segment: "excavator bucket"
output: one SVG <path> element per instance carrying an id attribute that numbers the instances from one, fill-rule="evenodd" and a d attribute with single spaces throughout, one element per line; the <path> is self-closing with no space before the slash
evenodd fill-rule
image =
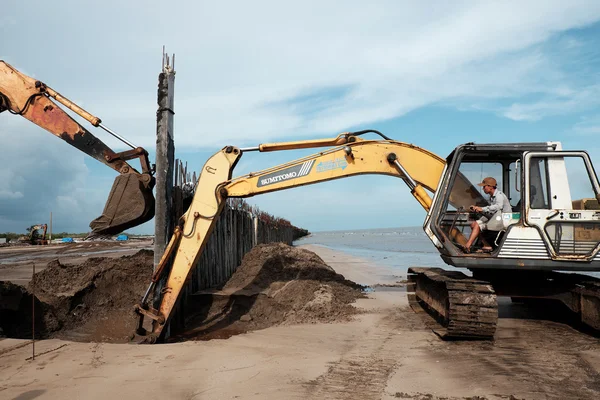
<path id="1" fill-rule="evenodd" d="M 93 235 L 112 235 L 120 233 L 128 229 L 148 221 L 154 217 L 155 209 L 155 200 L 152 191 L 152 185 L 148 185 L 143 182 L 141 175 L 131 174 L 124 174 L 116 177 L 114 182 L 102 215 L 91 222 L 90 226 Z"/>

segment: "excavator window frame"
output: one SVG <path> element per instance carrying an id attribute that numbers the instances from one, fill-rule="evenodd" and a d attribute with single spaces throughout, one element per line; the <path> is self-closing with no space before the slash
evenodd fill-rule
<path id="1" fill-rule="evenodd" d="M 525 174 L 524 191 L 527 201 L 524 222 L 527 226 L 537 229 L 552 259 L 556 261 L 592 261 L 600 252 L 600 240 L 593 239 L 597 244 L 589 251 L 562 251 L 561 241 L 565 239 L 556 239 L 555 234 L 562 235 L 561 231 L 564 226 L 574 229 L 585 229 L 585 225 L 598 225 L 597 220 L 592 217 L 593 221 L 586 218 L 584 214 L 592 211 L 575 209 L 572 204 L 566 208 L 551 203 L 565 188 L 550 186 L 550 171 L 546 171 L 547 184 L 549 199 L 548 208 L 533 208 L 531 202 L 531 171 L 530 167 L 532 160 L 539 158 L 545 159 L 556 158 L 581 157 L 597 200 L 600 196 L 600 183 L 589 154 L 585 151 L 560 151 L 553 152 L 525 152 L 524 157 Z M 551 225 L 555 226 L 552 230 L 546 229 Z M 568 245 L 574 249 L 579 245 Z"/>
<path id="2" fill-rule="evenodd" d="M 468 256 L 468 254 L 463 253 L 448 235 L 445 222 L 448 220 L 447 212 L 451 194 L 462 165 L 466 162 L 471 163 L 496 163 L 501 165 L 501 190 L 506 193 L 510 186 L 514 177 L 510 176 L 510 164 L 518 160 L 523 161 L 523 151 L 516 150 L 509 152 L 505 150 L 479 150 L 475 147 L 463 146 L 458 148 L 453 152 L 452 157 L 445 173 L 440 182 L 438 190 L 438 195 L 442 196 L 443 201 L 436 201 L 431 211 L 432 231 L 439 238 L 443 245 L 445 251 L 448 255 L 463 256 Z M 501 247 L 502 242 L 506 235 L 498 242 L 495 252 Z M 476 185 L 478 182 L 469 181 L 472 185 Z M 522 175 L 520 185 L 522 186 L 524 181 Z M 464 226 L 461 231 L 464 236 Z M 523 187 L 521 187 L 521 193 L 523 193 Z M 458 249 L 458 254 L 452 254 L 457 252 Z"/>

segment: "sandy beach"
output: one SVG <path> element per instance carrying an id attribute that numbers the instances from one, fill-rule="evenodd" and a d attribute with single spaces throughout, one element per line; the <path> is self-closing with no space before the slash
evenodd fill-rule
<path id="1" fill-rule="evenodd" d="M 175 399 L 542 399 L 600 399 L 600 339 L 587 332 L 581 332 L 562 320 L 548 320 L 506 300 L 501 302 L 498 329 L 495 342 L 443 342 L 426 325 L 422 316 L 409 309 L 404 288 L 379 286 L 397 281 L 392 269 L 321 246 L 304 245 L 346 278 L 376 289 L 355 304 L 362 312 L 349 322 L 327 324 L 323 323 L 273 327 L 238 335 L 225 340 L 195 341 L 158 345 L 80 343 L 53 339 L 35 342 L 36 359 L 31 361 L 32 345 L 26 340 L 0 339 L 0 399 L 100 399 L 111 398 L 144 399 L 164 398 Z"/>

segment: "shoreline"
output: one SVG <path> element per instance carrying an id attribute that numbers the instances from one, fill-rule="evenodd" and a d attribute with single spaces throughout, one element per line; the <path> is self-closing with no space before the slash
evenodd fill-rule
<path id="1" fill-rule="evenodd" d="M 370 260 L 352 255 L 337 249 L 332 249 L 324 245 L 310 244 L 301 244 L 294 247 L 302 248 L 313 252 L 319 255 L 327 265 L 331 266 L 336 272 L 342 275 L 347 279 L 364 286 L 371 286 L 379 284 L 391 284 L 396 282 L 405 278 L 397 273 L 401 272 L 389 266 L 382 265 Z"/>

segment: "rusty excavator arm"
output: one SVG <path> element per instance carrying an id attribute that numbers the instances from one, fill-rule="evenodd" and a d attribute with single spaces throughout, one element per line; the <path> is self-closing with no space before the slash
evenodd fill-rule
<path id="1" fill-rule="evenodd" d="M 7 111 L 12 114 L 20 115 L 109 167 L 120 173 L 113 185 L 102 215 L 90 223 L 93 234 L 115 234 L 150 220 L 154 215 L 154 198 L 152 191 L 154 185 L 153 170 L 148 159 L 148 151 L 134 145 L 102 125 L 101 120 L 86 111 L 45 84 L 22 73 L 0 59 L 0 112 Z M 116 153 L 91 133 L 79 124 L 55 103 L 61 104 L 89 122 L 95 127 L 100 127 L 119 139 L 133 149 L 127 151 Z M 141 172 L 139 172 L 126 161 L 140 159 Z"/>
<path id="2" fill-rule="evenodd" d="M 242 198 L 280 190 L 363 174 L 380 174 L 401 178 L 408 186 L 415 199 L 428 211 L 433 201 L 425 189 L 434 193 L 444 171 L 445 160 L 426 150 L 410 144 L 394 141 L 374 130 L 341 134 L 333 139 L 301 141 L 282 143 L 262 144 L 258 147 L 243 149 L 231 146 L 226 147 L 212 156 L 202 168 L 193 200 L 189 208 L 182 218 L 155 272 L 150 285 L 140 304 L 135 307 L 139 317 L 138 334 L 146 337 L 144 341 L 152 343 L 164 338 L 164 328 L 169 322 L 184 285 L 191 275 L 192 268 L 196 265 L 220 214 L 225 206 L 227 197 Z M 232 179 L 232 171 L 244 152 L 253 151 L 262 152 L 336 146 L 313 155 L 258 172 Z M 166 265 L 174 252 L 174 259 L 164 288 L 161 292 L 158 309 L 154 309 L 147 302 L 156 284 L 167 271 Z M 364 140 L 359 136 L 369 132 L 378 133 L 383 140 Z M 152 318 L 152 329 L 148 333 L 143 327 L 144 317 Z"/>

